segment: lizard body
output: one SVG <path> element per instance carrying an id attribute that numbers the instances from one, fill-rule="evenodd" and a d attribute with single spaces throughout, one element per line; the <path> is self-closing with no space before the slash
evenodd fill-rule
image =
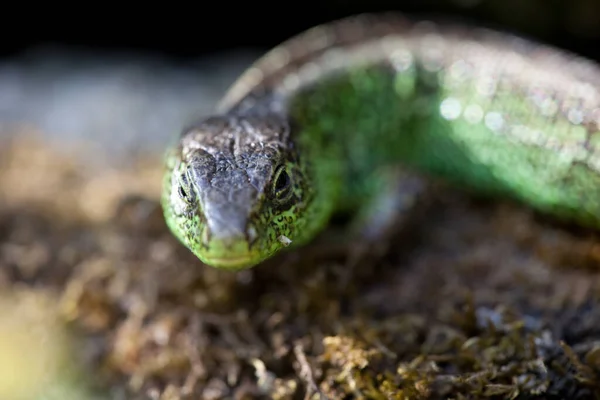
<path id="1" fill-rule="evenodd" d="M 428 22 L 414 22 L 397 15 L 361 15 L 319 26 L 281 44 L 250 67 L 229 90 L 213 115 L 186 129 L 167 155 L 162 202 L 167 223 L 174 234 L 207 265 L 234 270 L 252 267 L 279 252 L 291 241 L 295 247 L 306 243 L 325 227 L 333 214 L 341 210 L 360 215 L 378 205 L 378 197 L 397 175 L 389 173 L 399 166 L 422 172 L 486 193 L 516 198 L 538 210 L 594 228 L 600 227 L 600 67 L 582 57 L 517 37 L 480 28 Z"/>

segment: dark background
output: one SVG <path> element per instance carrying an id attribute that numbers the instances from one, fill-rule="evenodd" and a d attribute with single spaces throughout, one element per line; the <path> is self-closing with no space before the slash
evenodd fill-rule
<path id="1" fill-rule="evenodd" d="M 595 59 L 600 59 L 600 0 L 347 0 L 312 0 L 299 2 L 213 1 L 208 3 L 197 1 L 192 3 L 158 2 L 112 4 L 105 2 L 81 2 L 59 8 L 53 3 L 51 8 L 29 4 L 15 4 L 20 10 L 5 13 L 0 29 L 1 41 L 0 56 L 7 57 L 47 44 L 97 50 L 154 51 L 185 60 L 221 51 L 247 47 L 266 49 L 272 47 L 289 37 L 314 25 L 356 13 L 395 10 L 414 15 L 443 15 L 514 32 L 569 49 Z"/>

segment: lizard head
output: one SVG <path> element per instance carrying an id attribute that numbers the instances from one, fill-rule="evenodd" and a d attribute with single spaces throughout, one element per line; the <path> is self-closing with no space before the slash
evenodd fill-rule
<path id="1" fill-rule="evenodd" d="M 170 150 L 166 160 L 167 169 L 163 184 L 162 204 L 167 224 L 175 236 L 203 262 L 214 267 L 232 270 L 239 270 L 251 267 L 270 257 L 300 237 L 310 215 L 312 203 L 312 187 L 306 167 L 302 162 L 290 137 L 290 125 L 278 118 L 223 117 L 208 118 L 184 132 L 177 145 Z"/>

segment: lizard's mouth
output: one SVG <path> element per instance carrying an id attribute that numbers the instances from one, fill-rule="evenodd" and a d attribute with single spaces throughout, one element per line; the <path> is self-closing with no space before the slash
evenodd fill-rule
<path id="1" fill-rule="evenodd" d="M 201 259 L 204 263 L 215 267 L 232 270 L 240 270 L 252 267 L 259 263 L 255 256 L 250 253 L 242 255 L 225 257 L 219 257 L 203 256 Z"/>

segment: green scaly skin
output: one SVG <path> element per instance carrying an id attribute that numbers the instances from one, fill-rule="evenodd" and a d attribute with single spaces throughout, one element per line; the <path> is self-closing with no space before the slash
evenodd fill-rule
<path id="1" fill-rule="evenodd" d="M 185 130 L 178 141 L 168 152 L 162 202 L 168 226 L 179 240 L 208 265 L 238 271 L 258 264 L 286 247 L 286 237 L 296 247 L 308 242 L 325 227 L 333 214 L 341 210 L 359 215 L 373 205 L 393 174 L 385 173 L 400 165 L 487 193 L 514 197 L 543 212 L 596 228 L 600 227 L 600 72 L 595 64 L 571 54 L 503 34 L 461 26 L 414 23 L 394 15 L 362 15 L 315 28 L 275 48 L 249 69 L 228 92 L 214 115 Z"/>

